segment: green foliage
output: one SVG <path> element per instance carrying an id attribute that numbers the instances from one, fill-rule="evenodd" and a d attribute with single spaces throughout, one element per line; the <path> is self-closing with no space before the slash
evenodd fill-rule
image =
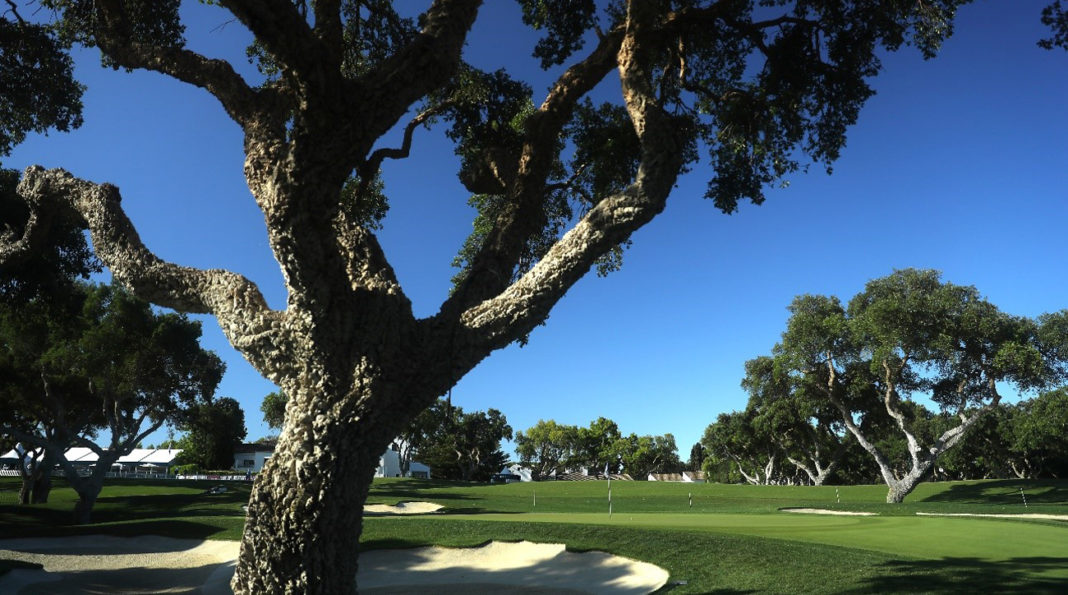
<path id="1" fill-rule="evenodd" d="M 573 141 L 575 150 L 571 163 L 572 170 L 576 173 L 572 188 L 577 189 L 588 204 L 593 205 L 605 196 L 620 192 L 632 182 L 637 172 L 640 156 L 640 142 L 625 107 L 605 102 L 596 108 L 588 98 L 576 108 L 573 120 L 567 130 Z"/>
<path id="2" fill-rule="evenodd" d="M 188 432 L 183 448 L 183 458 L 203 469 L 232 469 L 234 465 L 234 450 L 244 439 L 247 433 L 244 423 L 244 413 L 235 399 L 222 396 L 211 401 L 197 404 L 186 415 L 182 428 Z"/>
<path id="3" fill-rule="evenodd" d="M 281 430 L 285 421 L 285 411 L 288 398 L 283 391 L 276 391 L 267 394 L 264 398 L 260 408 L 263 415 L 263 419 L 271 429 Z"/>
<path id="4" fill-rule="evenodd" d="M 561 64 L 576 51 L 584 46 L 584 36 L 597 24 L 596 3 L 592 0 L 570 0 L 563 2 L 551 0 L 519 0 L 523 14 L 523 22 L 536 30 L 545 30 L 547 35 L 538 41 L 533 52 L 534 56 L 540 59 L 543 68 Z"/>
<path id="5" fill-rule="evenodd" d="M 796 435 L 816 431 L 826 439 L 824 449 L 844 433 L 842 422 L 886 472 L 898 478 L 936 468 L 935 461 L 958 442 L 958 434 L 1000 404 L 999 384 L 1011 384 L 1024 391 L 1053 386 L 1065 380 L 1065 314 L 1047 314 L 1035 320 L 1007 315 L 981 297 L 975 288 L 943 282 L 936 271 L 906 269 L 869 282 L 844 308 L 836 297 L 799 295 L 790 306 L 791 315 L 782 342 L 774 347 L 772 356 L 749 361 L 744 385 L 750 392 L 749 420 L 719 431 L 736 442 L 714 436 L 721 452 L 752 449 L 745 436 L 774 436 L 784 454 L 796 455 Z M 1004 438 L 1007 430 L 991 420 L 973 430 L 987 443 L 982 449 L 972 447 L 973 461 L 985 456 L 988 473 L 1003 473 L 1014 464 Z M 978 467 L 961 460 L 950 460 L 940 473 L 974 473 Z M 918 397 L 931 400 L 940 410 L 932 412 L 915 401 Z M 868 473 L 849 470 L 842 477 L 866 477 Z"/>
<path id="6" fill-rule="evenodd" d="M 1053 36 L 1039 41 L 1038 45 L 1043 48 L 1048 50 L 1057 47 L 1068 49 L 1068 11 L 1062 5 L 1061 0 L 1057 0 L 1043 9 L 1041 17 L 1041 21 L 1043 25 L 1048 26 L 1052 30 Z"/>
<path id="7" fill-rule="evenodd" d="M 771 483 L 776 476 L 776 462 L 779 455 L 778 448 L 765 426 L 755 424 L 753 420 L 754 412 L 751 408 L 744 411 L 725 412 L 718 415 L 716 421 L 707 427 L 700 441 L 706 452 L 705 468 L 719 481 L 734 481 L 743 479 L 751 483 Z"/>
<path id="8" fill-rule="evenodd" d="M 388 199 L 384 191 L 385 185 L 378 171 L 372 179 L 364 181 L 356 173 L 346 181 L 341 191 L 341 206 L 349 221 L 366 229 L 373 230 L 381 229 L 381 222 L 388 210 Z"/>
<path id="9" fill-rule="evenodd" d="M 174 466 L 172 469 L 173 474 L 178 475 L 194 475 L 199 473 L 201 467 L 196 463 L 188 463 Z"/>
<path id="10" fill-rule="evenodd" d="M 141 437 L 142 423 L 157 427 L 166 421 L 180 418 L 197 400 L 211 396 L 225 368 L 217 356 L 199 348 L 200 323 L 188 320 L 184 315 L 155 313 L 149 305 L 117 287 L 79 284 L 64 300 L 35 300 L 15 306 L 0 302 L 0 332 L 4 337 L 0 360 L 9 372 L 2 379 L 2 389 L 9 404 L 8 413 L 18 415 L 42 428 L 41 441 L 58 440 L 61 446 L 78 437 L 92 438 L 100 428 L 112 431 L 104 447 L 121 451 L 134 447 Z"/>
<path id="11" fill-rule="evenodd" d="M 501 449 L 501 440 L 512 438 L 512 430 L 503 414 L 495 409 L 467 413 L 443 399 L 439 399 L 436 403 L 421 413 L 401 437 L 412 451 L 410 456 L 430 466 L 433 478 L 456 479 L 467 481 L 486 481 L 508 463 L 508 458 Z"/>
<path id="12" fill-rule="evenodd" d="M 54 30 L 46 26 L 18 20 L 9 21 L 6 14 L 0 21 L 0 87 L 3 91 L 0 95 L 0 157 L 8 155 L 13 147 L 23 141 L 27 132 L 46 133 L 50 128 L 65 132 L 80 126 L 82 122 L 82 108 L 81 97 L 85 87 L 73 79 L 73 64 L 68 52 L 68 45 L 59 40 Z"/>
<path id="13" fill-rule="evenodd" d="M 631 434 L 625 438 L 625 442 L 617 449 L 623 451 L 621 458 L 623 465 L 623 470 L 636 480 L 646 480 L 650 474 L 661 473 L 676 473 L 682 471 L 682 464 L 679 459 L 674 436 L 670 433 L 660 436 L 638 436 Z"/>
<path id="14" fill-rule="evenodd" d="M 682 468 L 674 438 L 671 434 L 652 436 L 622 435 L 614 421 L 600 416 L 586 428 L 560 424 L 552 420 L 542 420 L 527 430 L 516 434 L 516 450 L 522 465 L 530 468 L 535 481 L 566 471 L 577 472 L 583 470 L 590 475 L 598 475 L 606 471 L 613 474 L 626 473 L 638 480 L 645 480 L 650 473 L 679 472 Z"/>
<path id="15" fill-rule="evenodd" d="M 354 78 L 367 73 L 380 65 L 391 55 L 393 50 L 411 41 L 417 32 L 416 24 L 412 19 L 400 17 L 394 8 L 392 0 L 341 0 L 343 46 L 342 69 L 347 76 Z M 263 44 L 256 39 L 246 50 L 247 57 L 268 80 L 276 80 L 281 74 L 281 69 L 277 60 Z"/>
<path id="16" fill-rule="evenodd" d="M 1034 399 L 1020 403 L 1011 425 L 1011 450 L 1016 456 L 1016 467 L 1031 477 L 1064 477 L 1068 470 L 1068 388 L 1062 388 L 1044 393 Z"/>
<path id="17" fill-rule="evenodd" d="M 688 470 L 698 471 L 702 470 L 704 461 L 706 457 L 705 447 L 700 442 L 696 442 L 691 448 L 690 454 L 686 464 Z"/>
<path id="18" fill-rule="evenodd" d="M 577 439 L 578 429 L 574 426 L 558 424 L 551 420 L 540 420 L 530 428 L 515 434 L 516 451 L 520 459 L 520 464 L 531 469 L 532 476 L 536 480 L 544 479 L 556 473 L 565 471 L 567 461 L 572 457 Z"/>
<path id="19" fill-rule="evenodd" d="M 140 43 L 168 48 L 183 47 L 185 43 L 183 26 L 179 17 L 180 0 L 121 0 L 126 16 L 122 23 L 102 24 L 95 3 L 91 0 L 41 0 L 42 6 L 55 12 L 58 18 L 53 26 L 59 37 L 65 44 L 77 44 L 89 47 L 99 47 L 117 43 Z M 102 51 L 102 64 L 117 68 L 117 64 Z"/>
<path id="20" fill-rule="evenodd" d="M 621 442 L 623 438 L 615 422 L 603 417 L 599 417 L 586 428 L 578 427 L 576 431 L 571 455 L 566 462 L 568 468 L 573 469 L 586 468 L 591 473 L 600 473 L 606 467 L 610 473 L 619 473 L 621 469 L 622 446 Z"/>

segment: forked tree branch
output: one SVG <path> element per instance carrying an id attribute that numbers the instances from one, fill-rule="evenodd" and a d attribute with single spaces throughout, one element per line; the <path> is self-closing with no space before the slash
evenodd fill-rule
<path id="1" fill-rule="evenodd" d="M 412 41 L 378 66 L 354 81 L 348 81 L 346 91 L 350 113 L 358 114 L 359 132 L 373 140 L 388 132 L 408 111 L 412 105 L 448 81 L 459 65 L 461 52 L 468 33 L 476 17 L 481 0 L 435 0 L 425 14 L 425 25 Z"/>
<path id="2" fill-rule="evenodd" d="M 540 231 L 544 221 L 543 204 L 547 190 L 546 183 L 553 161 L 557 157 L 556 140 L 571 117 L 577 102 L 607 76 L 617 64 L 617 57 L 623 36 L 622 26 L 600 37 L 598 45 L 585 59 L 567 69 L 554 84 L 538 110 L 528 118 L 515 181 L 511 188 L 508 202 L 471 262 L 470 269 L 451 297 L 442 305 L 441 315 L 454 318 L 460 312 L 498 294 L 506 288 L 521 257 L 528 238 Z"/>
<path id="3" fill-rule="evenodd" d="M 79 179 L 60 169 L 46 171 L 37 165 L 26 169 L 17 191 L 36 216 L 24 234 L 19 250 L 31 250 L 45 240 L 44 234 L 32 228 L 46 223 L 45 218 L 62 214 L 72 214 L 87 225 L 96 254 L 110 269 L 114 278 L 128 287 L 140 298 L 162 306 L 189 313 L 208 313 L 215 316 L 231 343 L 245 355 L 255 367 L 270 378 L 276 378 L 280 370 L 292 366 L 286 353 L 285 313 L 270 310 L 256 285 L 243 276 L 220 269 L 203 270 L 179 266 L 162 260 L 146 248 L 120 205 L 121 197 L 117 188 L 109 184 L 97 184 Z M 0 255 L 18 256 L 18 251 L 3 248 Z"/>
<path id="4" fill-rule="evenodd" d="M 188 49 L 177 47 L 162 47 L 131 40 L 131 24 L 122 3 L 117 0 L 99 0 L 97 7 L 100 17 L 98 21 L 97 42 L 101 50 L 114 62 L 126 68 L 152 70 L 206 90 L 219 100 L 229 115 L 240 125 L 245 128 L 254 122 L 256 114 L 273 101 L 266 101 L 273 96 L 274 90 L 254 91 L 227 61 L 210 59 Z"/>
<path id="5" fill-rule="evenodd" d="M 552 307 L 593 265 L 600 256 L 627 239 L 636 230 L 662 211 L 682 165 L 682 158 L 672 120 L 659 106 L 653 91 L 650 55 L 652 48 L 645 46 L 648 22 L 638 18 L 628 23 L 626 34 L 619 47 L 617 60 L 623 88 L 623 97 L 641 145 L 641 159 L 635 181 L 622 192 L 602 200 L 556 243 L 540 261 L 518 280 L 498 295 L 466 309 L 460 318 L 463 337 L 479 346 L 473 352 L 502 347 L 529 332 L 546 317 Z M 449 313 L 444 308 L 436 319 Z"/>
<path id="6" fill-rule="evenodd" d="M 291 0 L 221 0 L 220 4 L 236 16 L 283 66 L 283 71 L 294 76 L 303 83 L 307 83 L 312 76 L 323 75 L 340 77 L 340 71 L 322 65 L 339 65 L 339 55 L 332 60 L 324 45 L 313 33 L 307 21 Z"/>

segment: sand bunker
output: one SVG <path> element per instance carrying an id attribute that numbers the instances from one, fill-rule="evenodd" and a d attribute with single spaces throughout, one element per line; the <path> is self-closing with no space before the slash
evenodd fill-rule
<path id="1" fill-rule="evenodd" d="M 446 593 L 474 592 L 489 593 L 533 592 L 538 593 L 649 593 L 662 587 L 668 580 L 668 572 L 654 565 L 600 552 L 568 553 L 563 544 L 514 543 L 493 542 L 479 548 L 449 548 L 435 547 L 393 551 L 385 550 L 370 551 L 361 555 L 359 578 L 361 592 L 375 595 L 425 592 Z"/>
<path id="2" fill-rule="evenodd" d="M 230 593 L 229 582 L 238 551 L 238 541 L 205 541 L 149 536 L 131 538 L 97 535 L 63 538 L 33 538 L 0 540 L 0 559 L 17 560 L 43 565 L 43 570 L 16 569 L 0 577 L 0 593 L 120 593 L 124 594 L 157 593 Z"/>
<path id="3" fill-rule="evenodd" d="M 834 515 L 841 516 L 876 516 L 878 513 L 870 512 L 846 511 L 825 509 L 803 508 L 783 508 L 779 510 L 784 512 L 808 514 Z"/>
<path id="4" fill-rule="evenodd" d="M 654 565 L 597 552 L 579 553 L 566 552 L 563 545 L 495 542 L 479 548 L 424 548 L 404 550 L 375 550 L 361 554 L 358 580 L 362 592 L 375 594 L 414 593 L 586 593 L 622 594 L 652 592 L 666 584 L 668 572 Z M 63 538 L 0 539 L 0 559 L 19 560 L 43 565 L 43 569 L 15 569 L 0 577 L 0 593 L 104 594 L 199 593 L 209 595 L 230 593 L 229 583 L 239 548 L 237 541 L 202 541 L 149 536 L 129 538 L 93 535 Z"/>
<path id="5" fill-rule="evenodd" d="M 441 505 L 429 502 L 401 502 L 396 505 L 374 504 L 364 506 L 364 513 L 372 515 L 396 515 L 433 513 L 443 508 Z"/>
<path id="6" fill-rule="evenodd" d="M 933 513 L 917 512 L 916 514 L 920 516 L 940 516 L 963 517 L 977 517 L 996 518 L 1019 519 L 1034 519 L 1051 520 L 1068 521 L 1068 515 L 1058 514 L 1025 513 L 1015 514 L 991 514 L 969 513 Z"/>

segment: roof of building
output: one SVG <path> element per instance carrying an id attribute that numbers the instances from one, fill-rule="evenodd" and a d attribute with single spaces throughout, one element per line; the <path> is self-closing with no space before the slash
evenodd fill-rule
<path id="1" fill-rule="evenodd" d="M 234 450 L 234 454 L 249 453 L 274 453 L 274 447 L 256 443 L 252 443 L 250 444 L 241 444 L 236 446 Z"/>
<path id="2" fill-rule="evenodd" d="M 134 464 L 143 465 L 170 465 L 182 450 L 178 449 L 134 449 L 130 453 L 119 458 L 116 463 L 126 465 Z M 85 447 L 72 447 L 65 452 L 65 458 L 72 463 L 94 463 L 100 458 L 92 449 Z M 3 455 L 0 459 L 11 459 L 18 460 L 20 454 L 14 449 Z"/>

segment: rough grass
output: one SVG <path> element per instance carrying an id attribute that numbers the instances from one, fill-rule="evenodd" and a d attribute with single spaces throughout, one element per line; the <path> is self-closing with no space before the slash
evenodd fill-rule
<path id="1" fill-rule="evenodd" d="M 903 505 L 886 505 L 884 486 L 805 487 L 612 482 L 612 517 L 608 515 L 607 482 L 554 482 L 495 486 L 395 479 L 375 481 L 368 502 L 434 501 L 446 507 L 446 514 L 406 518 L 367 518 L 361 543 L 361 549 L 426 545 L 470 546 L 493 540 L 563 542 L 572 550 L 601 550 L 658 564 L 671 572 L 671 593 L 869 593 L 1010 591 L 1062 593 L 1068 583 L 1068 523 L 1061 521 L 1028 521 L 914 516 L 916 512 L 955 513 L 1035 513 L 1068 514 L 1068 481 L 995 481 L 922 484 Z M 98 533 L 222 539 L 239 539 L 250 485 L 230 482 L 226 494 L 207 494 L 207 490 L 221 482 L 111 481 L 104 486 L 90 526 L 70 526 L 75 493 L 59 480 L 47 505 L 16 506 L 18 478 L 1 478 L 0 483 L 0 537 Z M 879 512 L 878 518 L 794 515 L 779 511 L 790 506 Z M 1025 509 L 1019 488 L 1023 487 L 1028 505 Z"/>

